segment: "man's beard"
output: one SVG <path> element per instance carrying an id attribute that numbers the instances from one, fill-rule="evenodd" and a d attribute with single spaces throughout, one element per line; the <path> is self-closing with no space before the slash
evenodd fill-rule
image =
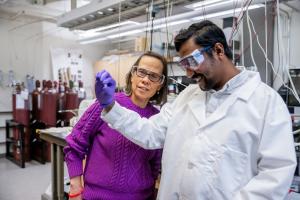
<path id="1" fill-rule="evenodd" d="M 214 83 L 211 79 L 207 79 L 205 75 L 198 73 L 195 72 L 192 76 L 191 78 L 194 82 L 198 84 L 201 90 L 206 91 L 211 90 L 209 89 L 213 89 Z M 203 82 L 205 84 L 200 84 Z"/>

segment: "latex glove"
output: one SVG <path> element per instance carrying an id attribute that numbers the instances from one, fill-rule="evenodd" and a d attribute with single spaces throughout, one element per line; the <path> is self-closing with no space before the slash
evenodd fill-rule
<path id="1" fill-rule="evenodd" d="M 114 94 L 116 86 L 116 82 L 106 70 L 102 70 L 96 74 L 96 78 L 95 91 L 97 99 L 102 107 L 105 108 L 110 105 L 114 102 Z"/>

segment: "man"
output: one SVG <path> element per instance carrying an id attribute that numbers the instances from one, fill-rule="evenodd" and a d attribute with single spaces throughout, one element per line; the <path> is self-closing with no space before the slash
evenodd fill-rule
<path id="1" fill-rule="evenodd" d="M 232 54 L 227 44 L 223 31 L 210 21 L 204 21 L 192 25 L 186 30 L 181 31 L 175 38 L 175 47 L 181 57 L 180 64 L 186 68 L 187 75 L 197 81 L 198 84 L 187 87 L 176 99 L 172 104 L 167 104 L 163 106 L 160 113 L 147 120 L 115 103 L 111 97 L 115 82 L 107 72 L 103 72 L 97 75 L 97 82 L 103 85 L 102 92 L 97 94 L 98 100 L 107 106 L 102 114 L 102 118 L 132 141 L 141 146 L 150 149 L 163 148 L 162 171 L 158 199 L 163 200 L 273 200 L 283 200 L 287 193 L 293 178 L 296 163 L 290 116 L 285 104 L 277 93 L 261 81 L 258 73 L 248 71 L 244 69 L 238 70 L 232 63 Z"/>

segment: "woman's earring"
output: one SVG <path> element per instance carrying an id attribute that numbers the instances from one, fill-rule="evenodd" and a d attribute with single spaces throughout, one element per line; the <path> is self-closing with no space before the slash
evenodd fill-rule
<path id="1" fill-rule="evenodd" d="M 158 96 L 160 93 L 158 89 L 157 94 Z"/>

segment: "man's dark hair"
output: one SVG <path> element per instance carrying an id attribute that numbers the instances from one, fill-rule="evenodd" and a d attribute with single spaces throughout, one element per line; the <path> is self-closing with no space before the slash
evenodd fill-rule
<path id="1" fill-rule="evenodd" d="M 160 90 L 159 89 L 159 93 L 157 93 L 153 96 L 150 99 L 150 101 L 154 103 L 154 104 L 161 105 L 165 103 L 167 99 L 167 94 L 168 90 L 167 83 L 168 71 L 167 62 L 165 58 L 157 53 L 148 51 L 142 54 L 136 61 L 133 66 L 138 66 L 141 59 L 145 56 L 147 56 L 155 58 L 161 61 L 162 65 L 163 65 L 163 69 L 162 73 L 165 77 L 165 79 Z M 126 94 L 131 95 L 132 91 L 131 81 L 132 75 L 132 69 L 127 73 L 126 78 L 126 83 L 125 90 Z"/>
<path id="2" fill-rule="evenodd" d="M 186 41 L 192 37 L 194 37 L 194 40 L 196 44 L 201 46 L 204 47 L 215 47 L 213 46 L 217 43 L 221 43 L 223 45 L 225 54 L 231 61 L 232 59 L 232 52 L 227 43 L 226 38 L 221 28 L 220 28 L 216 25 L 210 21 L 206 20 L 205 20 L 198 23 L 195 23 L 189 26 L 188 29 L 182 29 L 176 37 L 175 36 L 174 42 L 177 53 Z M 207 54 L 212 57 L 212 52 L 213 48 L 209 50 L 208 49 Z"/>

